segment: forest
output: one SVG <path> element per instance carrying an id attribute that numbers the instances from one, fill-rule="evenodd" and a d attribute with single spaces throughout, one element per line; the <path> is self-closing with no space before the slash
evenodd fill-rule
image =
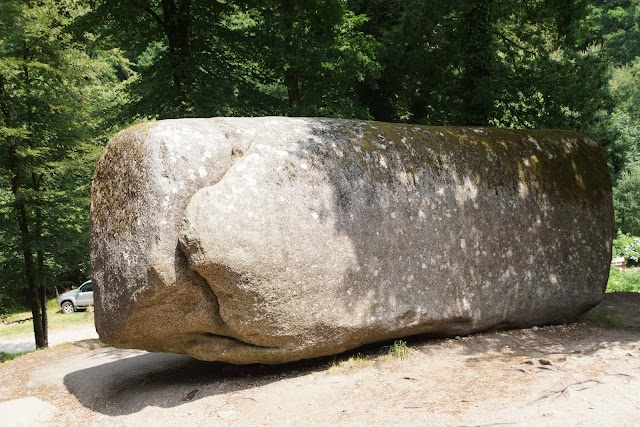
<path id="1" fill-rule="evenodd" d="M 46 346 L 46 299 L 57 291 L 76 286 L 91 275 L 88 258 L 89 196 L 94 166 L 107 140 L 117 131 L 134 123 L 167 118 L 264 115 L 340 117 L 431 125 L 465 125 L 516 128 L 576 129 L 595 138 L 607 152 L 613 185 L 617 232 L 640 250 L 640 225 L 640 0 L 263 0 L 0 0 L 0 288 L 0 315 L 20 305 L 31 308 L 38 347 Z"/>

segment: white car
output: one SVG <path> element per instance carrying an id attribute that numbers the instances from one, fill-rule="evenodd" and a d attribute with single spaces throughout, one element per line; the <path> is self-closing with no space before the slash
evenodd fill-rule
<path id="1" fill-rule="evenodd" d="M 69 314 L 74 312 L 79 308 L 85 308 L 94 304 L 92 284 L 91 280 L 85 282 L 77 289 L 63 293 L 57 297 L 57 301 L 64 314 Z"/>

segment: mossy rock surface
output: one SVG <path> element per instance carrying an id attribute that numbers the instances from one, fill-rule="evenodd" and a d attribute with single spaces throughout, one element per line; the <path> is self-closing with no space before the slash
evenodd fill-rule
<path id="1" fill-rule="evenodd" d="M 100 338 L 111 345 L 192 354 L 195 358 L 242 363 L 277 363 L 337 353 L 368 343 L 417 334 L 460 335 L 488 329 L 549 324 L 573 319 L 602 300 L 609 269 L 613 223 L 610 180 L 603 149 L 588 137 L 574 132 L 431 127 L 345 120 L 270 117 L 168 120 L 124 130 L 109 143 L 96 171 L 92 195 L 92 264 L 96 295 L 96 322 Z"/>

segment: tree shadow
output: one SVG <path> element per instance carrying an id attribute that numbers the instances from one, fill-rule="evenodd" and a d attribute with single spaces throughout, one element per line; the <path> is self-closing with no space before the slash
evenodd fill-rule
<path id="1" fill-rule="evenodd" d="M 604 301 L 581 317 L 579 323 L 573 323 L 521 329 L 485 332 L 474 336 L 459 338 L 462 342 L 460 348 L 461 353 L 470 356 L 466 363 L 472 366 L 477 363 L 498 358 L 511 359 L 529 359 L 522 363 L 531 365 L 534 369 L 553 370 L 557 361 L 565 361 L 568 357 L 575 358 L 589 357 L 600 350 L 615 348 L 630 353 L 637 353 L 640 339 L 640 294 L 628 293 L 605 294 Z"/>
<path id="2" fill-rule="evenodd" d="M 580 134 L 568 132 L 399 126 L 372 122 L 310 122 L 310 132 L 318 139 L 298 142 L 304 157 L 320 159 L 318 167 L 325 172 L 334 194 L 332 202 L 336 234 L 347 236 L 355 255 L 354 267 L 346 270 L 336 292 L 350 295 L 341 309 L 355 319 L 357 312 L 347 302 L 359 301 L 372 315 L 361 333 L 385 337 L 432 333 L 451 336 L 491 329 L 503 329 L 572 321 L 600 301 L 608 274 L 612 232 L 607 226 L 612 220 L 609 179 L 601 148 Z M 332 142 L 341 149 L 338 156 L 324 154 Z M 395 328 L 386 336 L 380 332 Z"/>

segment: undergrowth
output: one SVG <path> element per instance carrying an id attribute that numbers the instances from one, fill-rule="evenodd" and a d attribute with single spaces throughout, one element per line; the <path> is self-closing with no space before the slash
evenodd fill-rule
<path id="1" fill-rule="evenodd" d="M 69 314 L 63 314 L 60 309 L 55 299 L 51 299 L 46 303 L 49 327 L 49 331 L 92 325 L 94 322 L 94 314 L 87 311 L 81 311 Z M 7 337 L 16 335 L 29 334 L 33 333 L 33 326 L 32 315 L 30 311 L 21 311 L 23 312 L 14 313 L 7 316 L 0 325 L 0 337 Z"/>
<path id="2" fill-rule="evenodd" d="M 640 268 L 629 268 L 620 270 L 613 267 L 611 268 L 607 287 L 607 292 L 640 292 Z"/>
<path id="3" fill-rule="evenodd" d="M 0 363 L 3 363 L 17 358 L 27 353 L 0 353 Z"/>

